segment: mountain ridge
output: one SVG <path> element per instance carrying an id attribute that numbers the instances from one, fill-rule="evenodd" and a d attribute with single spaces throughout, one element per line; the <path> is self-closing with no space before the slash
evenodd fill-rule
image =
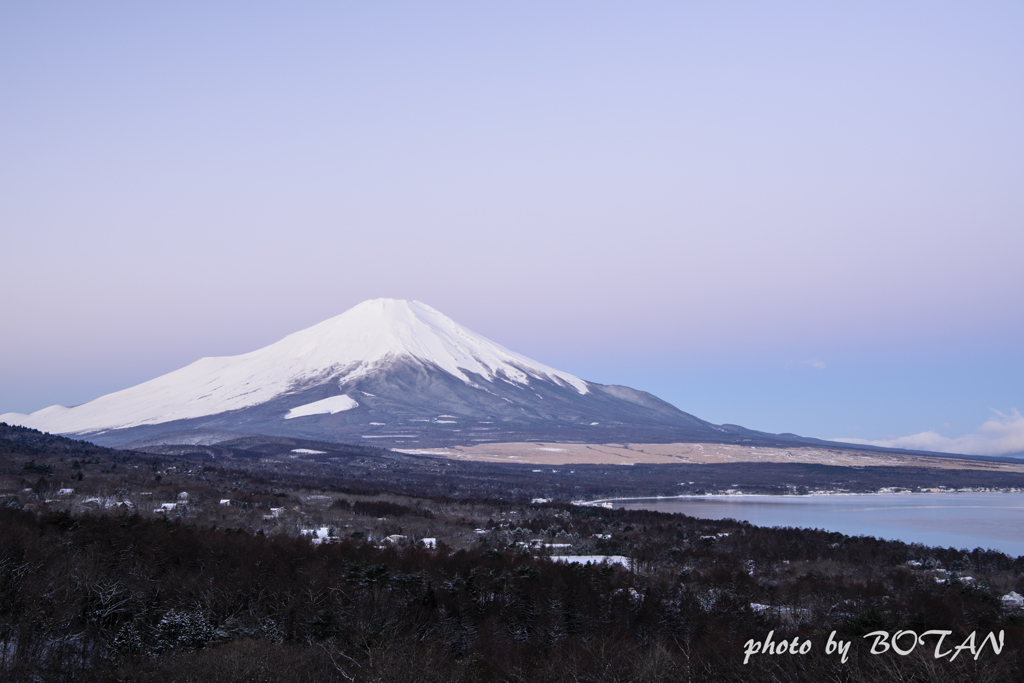
<path id="1" fill-rule="evenodd" d="M 693 440 L 771 442 L 803 440 L 706 422 L 649 393 L 623 386 L 591 383 L 517 353 L 465 328 L 424 303 L 377 298 L 255 351 L 235 356 L 204 358 L 170 373 L 74 407 L 52 406 L 28 415 L 13 413 L 0 415 L 0 421 L 83 438 L 107 446 L 172 439 L 194 440 L 223 436 L 265 435 L 385 446 L 471 444 L 499 441 L 660 442 Z"/>
<path id="2" fill-rule="evenodd" d="M 204 357 L 182 368 L 127 389 L 114 392 L 75 407 L 51 406 L 29 415 L 7 413 L 0 419 L 63 433 L 87 433 L 197 418 L 249 407 L 333 380 L 343 387 L 396 358 L 409 357 L 430 361 L 444 371 L 470 384 L 468 372 L 490 383 L 497 379 L 527 385 L 532 377 L 574 387 L 582 395 L 588 391 L 585 381 L 518 354 L 464 328 L 423 303 L 377 298 L 360 304 L 342 314 L 290 335 L 266 347 L 238 356 Z"/>

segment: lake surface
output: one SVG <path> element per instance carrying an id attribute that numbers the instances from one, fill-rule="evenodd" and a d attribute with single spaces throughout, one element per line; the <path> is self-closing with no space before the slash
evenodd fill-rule
<path id="1" fill-rule="evenodd" d="M 759 526 L 819 528 L 851 535 L 865 535 L 933 546 L 973 549 L 977 547 L 995 549 L 1014 556 L 1024 555 L 1024 493 L 939 493 L 935 494 L 875 494 L 784 496 L 697 496 L 673 498 L 623 499 L 611 501 L 615 507 L 681 513 L 699 518 L 744 520 Z"/>

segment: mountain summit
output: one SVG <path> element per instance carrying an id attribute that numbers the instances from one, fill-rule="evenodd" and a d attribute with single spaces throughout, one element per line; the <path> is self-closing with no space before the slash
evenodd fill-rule
<path id="1" fill-rule="evenodd" d="M 257 434 L 393 445 L 429 445 L 534 439 L 588 441 L 659 441 L 724 437 L 748 430 L 716 426 L 681 411 L 650 394 L 625 387 L 588 382 L 518 354 L 471 331 L 423 303 L 377 298 L 258 350 L 238 356 L 204 358 L 174 372 L 71 408 L 56 405 L 28 415 L 7 413 L 0 420 L 61 434 L 71 434 L 109 445 L 140 441 L 198 441 L 202 434 L 227 436 Z"/>

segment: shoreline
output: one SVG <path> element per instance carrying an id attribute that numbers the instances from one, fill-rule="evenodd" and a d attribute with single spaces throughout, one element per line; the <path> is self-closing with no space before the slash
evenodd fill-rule
<path id="1" fill-rule="evenodd" d="M 847 491 L 816 491 L 803 494 L 797 493 L 783 493 L 779 494 L 759 493 L 731 492 L 696 494 L 685 494 L 670 496 L 645 496 L 606 498 L 588 501 L 572 501 L 571 505 L 604 507 L 609 504 L 621 501 L 662 501 L 751 498 L 757 497 L 766 498 L 788 498 L 805 499 L 817 497 L 896 496 L 994 494 L 1024 494 L 1024 489 L 1011 487 L 1003 489 L 986 488 L 981 490 L 961 489 L 938 491 L 914 491 L 910 490 L 896 491 L 853 492 Z"/>
<path id="2" fill-rule="evenodd" d="M 624 511 L 640 510 L 680 514 L 701 520 L 731 519 L 764 528 L 819 529 L 843 534 L 850 537 L 863 536 L 931 547 L 952 547 L 969 554 L 972 548 L 995 550 L 1013 558 L 1024 556 L 1024 543 L 1015 531 L 1024 519 L 1024 490 L 990 490 L 985 491 L 828 493 L 794 494 L 715 494 L 606 499 L 588 502 L 590 507 Z"/>

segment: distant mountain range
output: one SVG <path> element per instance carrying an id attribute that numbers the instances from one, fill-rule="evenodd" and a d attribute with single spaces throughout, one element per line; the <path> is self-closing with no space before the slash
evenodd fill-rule
<path id="1" fill-rule="evenodd" d="M 360 304 L 342 314 L 255 351 L 240 356 L 203 358 L 179 370 L 74 407 L 52 406 L 28 415 L 9 413 L 0 416 L 0 421 L 82 438 L 101 445 L 210 444 L 255 434 L 392 447 L 458 445 L 534 440 L 598 443 L 696 441 L 763 444 L 825 443 L 788 434 L 776 435 L 703 421 L 646 392 L 622 386 L 595 384 L 539 363 L 476 334 L 423 303 L 378 298 Z"/>

